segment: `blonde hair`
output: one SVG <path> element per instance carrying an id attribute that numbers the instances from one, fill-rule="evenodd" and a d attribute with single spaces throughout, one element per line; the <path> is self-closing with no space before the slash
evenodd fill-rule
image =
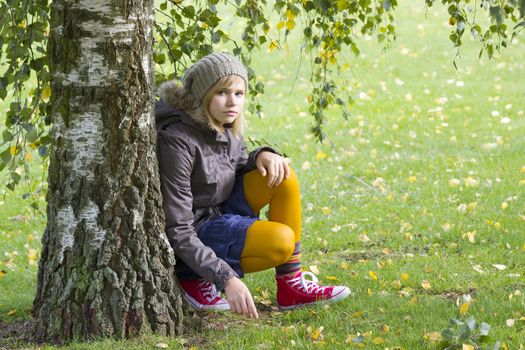
<path id="1" fill-rule="evenodd" d="M 241 77 L 237 75 L 227 75 L 218 80 L 215 84 L 210 87 L 205 94 L 202 99 L 202 105 L 204 109 L 204 112 L 209 121 L 210 126 L 214 129 L 219 132 L 224 132 L 225 128 L 216 120 L 210 115 L 209 108 L 210 104 L 213 97 L 217 92 L 221 90 L 229 87 L 239 80 L 243 82 L 245 86 L 244 91 L 246 95 L 247 90 L 247 86 L 245 80 Z M 232 132 L 235 137 L 239 137 L 242 133 L 244 126 L 245 119 L 243 110 L 241 110 L 238 116 L 232 124 L 231 129 Z"/>

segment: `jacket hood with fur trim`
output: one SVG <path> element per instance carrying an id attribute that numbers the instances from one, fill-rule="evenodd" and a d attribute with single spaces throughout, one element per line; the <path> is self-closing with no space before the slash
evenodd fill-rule
<path id="1" fill-rule="evenodd" d="M 191 120 L 199 126 L 205 129 L 214 130 L 210 120 L 206 115 L 203 106 L 200 105 L 193 109 L 182 109 L 181 102 L 185 97 L 185 93 L 182 87 L 175 80 L 163 82 L 159 87 L 159 91 L 160 101 L 155 104 L 155 119 L 158 131 L 164 128 L 168 125 L 174 122 L 182 121 L 186 118 Z"/>

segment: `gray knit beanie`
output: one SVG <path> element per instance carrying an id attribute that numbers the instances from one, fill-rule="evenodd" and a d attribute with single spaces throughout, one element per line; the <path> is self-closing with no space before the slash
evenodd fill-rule
<path id="1" fill-rule="evenodd" d="M 239 60 L 230 54 L 222 53 L 213 53 L 204 57 L 191 66 L 185 73 L 182 78 L 183 88 L 188 91 L 200 102 L 207 91 L 212 85 L 220 79 L 228 75 L 237 75 L 244 79 L 247 87 L 248 84 L 247 70 Z"/>

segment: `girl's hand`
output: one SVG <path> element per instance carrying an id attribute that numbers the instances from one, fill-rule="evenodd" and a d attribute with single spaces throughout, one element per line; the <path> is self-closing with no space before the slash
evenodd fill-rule
<path id="1" fill-rule="evenodd" d="M 258 318 L 258 314 L 251 294 L 249 290 L 243 282 L 237 277 L 234 277 L 226 281 L 225 287 L 226 297 L 229 303 L 231 311 L 242 314 L 248 317 Z"/>
<path id="2" fill-rule="evenodd" d="M 264 177 L 268 176 L 267 186 L 271 188 L 278 186 L 284 179 L 288 179 L 290 174 L 290 170 L 288 164 L 288 160 L 277 154 L 267 151 L 263 151 L 258 154 L 256 161 L 257 168 L 262 176 Z"/>

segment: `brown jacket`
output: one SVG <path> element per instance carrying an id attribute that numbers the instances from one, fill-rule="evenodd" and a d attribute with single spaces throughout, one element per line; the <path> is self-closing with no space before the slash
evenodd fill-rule
<path id="1" fill-rule="evenodd" d="M 225 133 L 220 133 L 212 129 L 205 115 L 199 110 L 188 112 L 177 110 L 174 99 L 177 95 L 177 88 L 173 82 L 162 84 L 160 90 L 161 101 L 157 103 L 155 113 L 158 136 L 158 148 L 161 186 L 163 197 L 163 205 L 166 217 L 166 234 L 177 258 L 182 260 L 185 264 L 178 264 L 178 271 L 188 267 L 202 277 L 210 281 L 222 291 L 226 280 L 238 274 L 225 262 L 216 256 L 212 249 L 204 245 L 197 236 L 197 229 L 203 222 L 221 214 L 219 205 L 228 198 L 233 188 L 236 176 L 256 168 L 255 160 L 259 152 L 267 148 L 260 148 L 253 151 L 248 156 L 243 138 L 236 138 L 228 128 Z"/>

